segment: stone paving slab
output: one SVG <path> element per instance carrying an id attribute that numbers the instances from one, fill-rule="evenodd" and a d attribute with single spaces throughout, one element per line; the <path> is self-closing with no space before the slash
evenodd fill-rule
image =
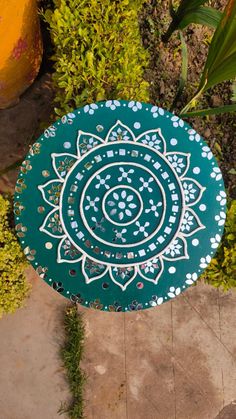
<path id="1" fill-rule="evenodd" d="M 127 313 L 106 313 L 78 306 L 78 311 L 83 314 L 86 327 L 85 353 L 82 365 L 87 377 L 85 389 L 85 418 L 93 419 L 235 419 L 236 379 L 236 359 L 235 320 L 236 292 L 224 294 L 206 285 L 199 283 L 174 300 L 159 307 L 139 312 Z M 59 415 L 58 408 L 70 398 L 68 386 L 58 353 L 63 337 L 61 328 L 64 310 L 68 301 L 47 286 L 30 267 L 28 276 L 32 285 L 32 291 L 25 308 L 19 310 L 13 315 L 4 316 L 0 323 L 0 335 L 1 339 L 0 352 L 0 419 L 66 419 L 66 415 Z"/>
<path id="2" fill-rule="evenodd" d="M 224 294 L 209 286 L 199 283 L 174 300 L 159 307 L 141 312 L 112 314 L 95 312 L 79 308 L 79 312 L 84 312 L 87 332 L 85 356 L 83 366 L 88 375 L 86 390 L 86 417 L 93 419 L 107 418 L 112 419 L 212 419 L 217 417 L 224 418 L 224 413 L 235 412 L 235 405 L 230 403 L 236 399 L 236 372 L 235 357 L 236 353 L 235 328 L 235 317 L 232 315 L 236 306 L 236 292 Z"/>
<path id="3" fill-rule="evenodd" d="M 63 335 L 61 329 L 64 309 L 67 303 L 65 299 L 56 293 L 35 274 L 32 268 L 29 268 L 29 279 L 32 284 L 32 292 L 24 308 L 18 310 L 15 314 L 4 316 L 0 321 L 0 419 L 67 419 L 66 415 L 59 416 L 58 411 L 62 403 L 66 401 L 70 396 L 61 361 L 59 357 L 60 344 L 63 340 Z"/>

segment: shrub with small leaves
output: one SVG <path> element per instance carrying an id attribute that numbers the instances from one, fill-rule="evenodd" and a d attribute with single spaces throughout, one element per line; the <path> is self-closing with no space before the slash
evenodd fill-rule
<path id="1" fill-rule="evenodd" d="M 13 313 L 18 308 L 22 306 L 23 302 L 29 291 L 29 286 L 24 275 L 24 270 L 27 265 L 27 262 L 15 235 L 14 229 L 10 224 L 10 220 L 12 216 L 12 205 L 10 199 L 4 197 L 0 195 L 0 317 L 5 313 Z"/>
<path id="2" fill-rule="evenodd" d="M 216 254 L 215 258 L 213 258 L 208 268 L 203 276 L 206 282 L 216 287 L 222 287 L 225 291 L 236 286 L 236 200 L 233 200 L 229 203 L 228 208 L 225 229 L 221 244 Z"/>
<path id="3" fill-rule="evenodd" d="M 47 9 L 43 14 L 45 20 L 48 24 L 55 52 L 53 58 L 55 71 L 53 78 L 56 95 L 55 100 L 58 107 L 54 110 L 60 115 L 84 104 L 106 99 L 125 99 L 143 101 L 149 101 L 149 85 L 143 78 L 144 68 L 148 65 L 149 55 L 142 45 L 141 38 L 139 32 L 138 13 L 145 0 L 122 0 L 118 1 L 106 0 L 54 0 L 55 10 Z"/>

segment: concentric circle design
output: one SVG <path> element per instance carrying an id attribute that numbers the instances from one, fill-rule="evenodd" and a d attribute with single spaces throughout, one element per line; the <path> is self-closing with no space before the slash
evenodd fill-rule
<path id="1" fill-rule="evenodd" d="M 41 276 L 59 292 L 68 297 L 87 306 L 113 311 L 137 310 L 158 305 L 175 296 L 195 282 L 202 270 L 209 264 L 223 232 L 226 199 L 221 173 L 210 149 L 196 132 L 176 116 L 148 104 L 122 101 L 108 101 L 85 106 L 67 115 L 46 130 L 39 140 L 32 147 L 22 166 L 16 187 L 15 204 L 16 228 L 26 255 Z"/>
<path id="2" fill-rule="evenodd" d="M 176 235 L 180 227 L 184 209 L 184 193 L 180 183 L 174 171 L 166 159 L 154 150 L 148 150 L 149 155 L 142 152 L 147 148 L 140 144 L 134 144 L 128 141 L 124 144 L 117 143 L 98 146 L 93 150 L 87 153 L 77 164 L 66 179 L 61 196 L 61 218 L 63 227 L 74 246 L 95 260 L 116 266 L 131 265 L 129 263 L 144 262 L 161 253 Z M 114 206 L 124 203 L 122 196 L 113 191 L 113 200 L 109 200 L 111 207 L 109 215 L 103 205 L 104 193 L 115 190 L 123 184 L 121 194 L 124 187 L 123 180 L 127 185 L 139 183 L 136 189 L 139 194 L 140 205 L 141 211 L 132 213 L 136 208 L 132 208 L 132 202 L 138 199 L 134 193 L 127 195 L 131 202 L 125 201 L 127 207 L 122 211 L 119 207 L 118 215 L 130 224 L 122 232 L 122 241 L 116 239 L 120 231 L 116 227 L 124 225 L 117 219 L 111 220 L 112 209 L 117 210 Z M 142 164 L 135 162 L 132 156 L 134 152 L 141 157 Z M 158 179 L 160 170 L 168 180 L 162 183 Z M 90 168 L 83 173 L 84 168 L 89 162 L 93 162 Z M 117 156 L 122 152 L 122 162 L 117 163 Z M 108 155 L 109 163 L 99 168 Z M 95 227 L 100 220 L 102 228 Z M 72 210 L 74 214 L 68 218 L 68 213 Z M 151 199 L 155 195 L 155 202 Z M 102 183 L 106 178 L 106 184 Z M 99 251 L 99 258 L 96 256 Z M 98 189 L 99 194 L 95 194 Z"/>

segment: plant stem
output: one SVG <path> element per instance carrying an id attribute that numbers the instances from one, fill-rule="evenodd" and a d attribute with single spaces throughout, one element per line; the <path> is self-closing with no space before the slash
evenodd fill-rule
<path id="1" fill-rule="evenodd" d="M 225 105 L 221 107 L 204 109 L 194 111 L 181 114 L 182 117 L 199 117 L 211 115 L 217 115 L 221 114 L 226 113 L 236 112 L 236 104 L 233 104 L 229 105 Z"/>
<path id="2" fill-rule="evenodd" d="M 180 115 L 187 113 L 190 108 L 195 106 L 195 102 L 197 101 L 202 94 L 204 90 L 205 84 L 195 95 L 187 104 L 187 105 L 181 110 Z"/>
<path id="3" fill-rule="evenodd" d="M 172 112 L 176 105 L 184 90 L 187 81 L 188 63 L 188 54 L 187 45 L 184 38 L 182 31 L 180 31 L 179 34 L 181 42 L 182 65 L 178 89 L 170 109 L 171 113 Z"/>
<path id="4" fill-rule="evenodd" d="M 170 15 L 172 18 L 173 20 L 175 16 L 175 13 L 173 5 L 172 0 L 169 0 L 169 11 Z"/>
<path id="5" fill-rule="evenodd" d="M 167 43 L 169 40 L 172 34 L 175 30 L 177 30 L 179 22 L 177 22 L 179 21 L 175 18 L 174 17 L 170 24 L 167 30 L 162 36 L 161 38 L 164 43 Z"/>

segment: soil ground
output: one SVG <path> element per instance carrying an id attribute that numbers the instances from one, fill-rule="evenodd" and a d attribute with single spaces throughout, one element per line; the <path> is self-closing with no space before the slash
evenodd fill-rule
<path id="1" fill-rule="evenodd" d="M 150 51 L 150 62 L 146 71 L 145 78 L 151 83 L 151 101 L 166 109 L 170 109 L 178 87 L 181 70 L 181 44 L 178 32 L 174 33 L 167 44 L 164 44 L 161 39 L 161 35 L 167 30 L 170 20 L 168 9 L 168 0 L 148 0 L 140 16 L 140 27 L 144 46 Z M 209 144 L 218 160 L 224 176 L 224 181 L 229 193 L 232 198 L 236 198 L 236 184 L 235 180 L 236 168 L 236 113 L 205 117 L 188 119 L 188 121 L 205 139 Z M 184 38 L 187 44 L 188 54 L 188 76 L 185 89 L 174 110 L 178 114 L 183 107 L 192 99 L 199 83 L 202 71 L 207 57 L 208 49 L 213 34 L 213 30 L 200 25 L 190 25 L 184 32 Z M 200 109 L 219 106 L 231 103 L 232 91 L 231 82 L 225 82 L 207 91 L 197 105 L 196 109 Z M 222 11 L 227 2 L 227 0 L 211 0 L 210 5 Z"/>

